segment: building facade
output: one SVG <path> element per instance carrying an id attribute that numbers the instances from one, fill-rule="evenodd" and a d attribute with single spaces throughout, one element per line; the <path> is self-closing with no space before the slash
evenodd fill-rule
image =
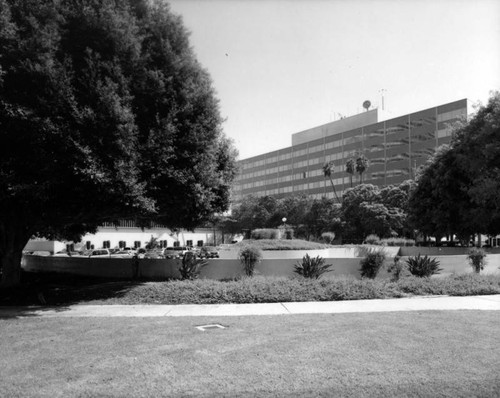
<path id="1" fill-rule="evenodd" d="M 128 220 L 122 220 L 117 224 L 109 223 L 105 223 L 99 227 L 96 233 L 89 233 L 84 235 L 79 243 L 51 241 L 41 238 L 29 240 L 23 251 L 28 252 L 43 252 L 56 253 L 66 248 L 67 244 L 71 246 L 73 250 L 82 250 L 94 248 L 98 249 L 102 248 L 115 249 L 128 247 L 136 249 L 145 247 L 152 237 L 156 239 L 158 246 L 162 248 L 180 246 L 195 246 L 199 247 L 209 245 L 216 245 L 222 242 L 221 231 L 211 228 L 198 228 L 193 231 L 181 230 L 173 231 L 161 225 L 152 224 L 150 228 L 139 228 L 134 221 Z"/>
<path id="2" fill-rule="evenodd" d="M 379 110 L 376 109 L 310 129 L 292 135 L 292 146 L 239 161 L 240 173 L 236 180 L 233 199 L 238 200 L 247 195 L 262 196 L 270 195 L 280 197 L 291 194 L 303 194 L 317 198 L 324 196 L 334 197 L 330 181 L 325 179 L 322 168 L 326 162 L 333 161 L 335 168 L 332 179 L 339 196 L 351 186 L 350 176 L 345 170 L 346 161 L 362 153 L 369 159 L 370 165 L 368 169 L 363 175 L 363 183 L 384 186 L 398 184 L 405 180 L 414 178 L 416 171 L 440 145 L 449 143 L 451 139 L 450 124 L 467 117 L 467 100 L 465 99 L 379 122 Z M 359 176 L 353 175 L 354 183 L 359 182 Z"/>

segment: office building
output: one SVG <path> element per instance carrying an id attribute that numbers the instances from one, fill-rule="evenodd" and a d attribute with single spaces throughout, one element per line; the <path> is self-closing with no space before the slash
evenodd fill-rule
<path id="1" fill-rule="evenodd" d="M 450 142 L 451 138 L 450 124 L 467 117 L 467 100 L 463 99 L 398 117 L 380 121 L 382 112 L 377 109 L 371 110 L 303 131 L 292 135 L 292 146 L 239 161 L 240 173 L 236 180 L 233 199 L 237 200 L 248 195 L 261 196 L 270 195 L 280 197 L 292 194 L 305 194 L 316 198 L 334 196 L 330 181 L 324 177 L 323 167 L 326 162 L 334 161 L 335 169 L 332 179 L 339 196 L 351 186 L 350 176 L 345 170 L 346 161 L 362 152 L 369 160 L 370 164 L 363 176 L 363 182 L 380 186 L 384 186 L 398 184 L 405 180 L 414 178 L 416 169 L 424 163 L 437 147 Z M 359 183 L 359 177 L 355 174 L 353 184 Z"/>

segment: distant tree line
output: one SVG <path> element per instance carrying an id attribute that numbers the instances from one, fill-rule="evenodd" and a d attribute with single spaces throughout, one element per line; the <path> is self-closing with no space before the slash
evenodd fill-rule
<path id="1" fill-rule="evenodd" d="M 231 217 L 233 231 L 249 231 L 259 228 L 275 228 L 282 224 L 282 219 L 286 217 L 286 223 L 294 227 L 295 237 L 310 240 L 319 240 L 322 234 L 326 232 L 334 232 L 335 236 L 344 241 L 360 243 L 368 234 L 375 234 L 381 237 L 412 237 L 413 231 L 407 222 L 407 210 L 409 194 L 413 183 L 408 180 L 398 186 L 389 186 L 382 189 L 370 184 L 361 184 L 345 191 L 341 205 L 334 199 L 326 198 L 316 199 L 306 196 L 288 196 L 281 198 L 270 196 L 258 197 L 248 196 L 234 206 Z"/>

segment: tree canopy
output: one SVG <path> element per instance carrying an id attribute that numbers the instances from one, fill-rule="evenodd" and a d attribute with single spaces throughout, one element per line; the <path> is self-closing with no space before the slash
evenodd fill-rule
<path id="1" fill-rule="evenodd" d="M 222 133 L 219 107 L 209 75 L 198 63 L 189 44 L 188 35 L 180 17 L 171 13 L 165 2 L 141 0 L 90 0 L 74 1 L 0 0 L 0 254 L 4 283 L 17 281 L 21 251 L 28 239 L 34 235 L 72 239 L 94 229 L 103 221 L 113 221 L 119 218 L 134 218 L 144 223 L 154 220 L 173 228 L 193 228 L 228 206 L 230 186 L 235 174 L 235 151 L 231 143 Z"/>
<path id="2" fill-rule="evenodd" d="M 469 240 L 472 234 L 477 233 L 495 235 L 500 234 L 500 94 L 496 92 L 491 97 L 486 106 L 481 106 L 469 122 L 464 121 L 452 127 L 452 140 L 450 146 L 442 147 L 417 175 L 417 186 L 410 198 L 410 218 L 417 228 L 428 235 L 441 236 L 454 233 L 464 240 Z"/>

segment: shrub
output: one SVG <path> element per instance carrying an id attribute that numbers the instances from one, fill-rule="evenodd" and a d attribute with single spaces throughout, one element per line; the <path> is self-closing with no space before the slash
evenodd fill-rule
<path id="1" fill-rule="evenodd" d="M 378 236 L 374 234 L 369 234 L 365 239 L 364 243 L 374 245 L 380 245 L 380 239 Z"/>
<path id="2" fill-rule="evenodd" d="M 360 261 L 361 267 L 361 276 L 369 278 L 374 279 L 382 266 L 386 256 L 385 252 L 380 251 L 373 252 L 367 253 L 365 257 Z"/>
<path id="3" fill-rule="evenodd" d="M 288 227 L 285 231 L 285 239 L 288 240 L 292 240 L 294 236 L 294 232 L 293 229 L 289 228 Z"/>
<path id="4" fill-rule="evenodd" d="M 178 269 L 181 275 L 181 280 L 192 280 L 198 277 L 202 267 L 204 267 L 207 263 L 207 261 L 202 259 L 197 259 L 195 254 L 191 252 L 186 252 L 183 257 L 181 267 Z"/>
<path id="5" fill-rule="evenodd" d="M 410 274 L 408 269 L 407 264 L 401 261 L 399 256 L 395 256 L 392 264 L 388 267 L 387 271 L 392 274 L 392 278 L 390 279 L 394 282 L 395 282 L 399 281 L 403 276 L 407 276 L 404 274 Z"/>
<path id="6" fill-rule="evenodd" d="M 256 229 L 251 232 L 251 239 L 259 240 L 260 239 L 278 239 L 279 235 L 279 233 L 277 229 Z"/>
<path id="7" fill-rule="evenodd" d="M 412 275 L 419 277 L 430 277 L 431 275 L 438 274 L 443 269 L 439 268 L 440 263 L 436 258 L 431 258 L 426 255 L 422 258 L 420 254 L 417 255 L 419 256 L 409 257 L 406 261 L 409 270 Z"/>
<path id="8" fill-rule="evenodd" d="M 335 233 L 333 232 L 325 232 L 321 234 L 321 239 L 328 244 L 330 244 L 334 241 L 335 237 Z"/>
<path id="9" fill-rule="evenodd" d="M 474 248 L 469 249 L 467 253 L 467 258 L 470 264 L 476 273 L 480 273 L 480 271 L 484 269 L 484 265 L 486 264 L 485 256 L 486 258 L 486 253 L 483 249 L 474 247 Z"/>
<path id="10" fill-rule="evenodd" d="M 411 239 L 401 238 L 394 237 L 396 238 L 381 239 L 381 244 L 387 246 L 400 246 L 398 247 L 404 246 L 408 247 L 409 246 L 415 246 L 415 240 Z"/>
<path id="11" fill-rule="evenodd" d="M 245 274 L 250 277 L 253 276 L 254 272 L 255 265 L 262 259 L 262 251 L 260 248 L 253 246 L 246 246 L 241 249 L 239 253 L 239 258 L 244 266 Z"/>
<path id="12" fill-rule="evenodd" d="M 325 259 L 319 256 L 312 258 L 307 254 L 302 258 L 302 261 L 297 263 L 294 267 L 294 272 L 306 278 L 314 279 L 318 279 L 323 273 L 333 271 L 329 269 L 333 264 L 325 264 Z"/>

